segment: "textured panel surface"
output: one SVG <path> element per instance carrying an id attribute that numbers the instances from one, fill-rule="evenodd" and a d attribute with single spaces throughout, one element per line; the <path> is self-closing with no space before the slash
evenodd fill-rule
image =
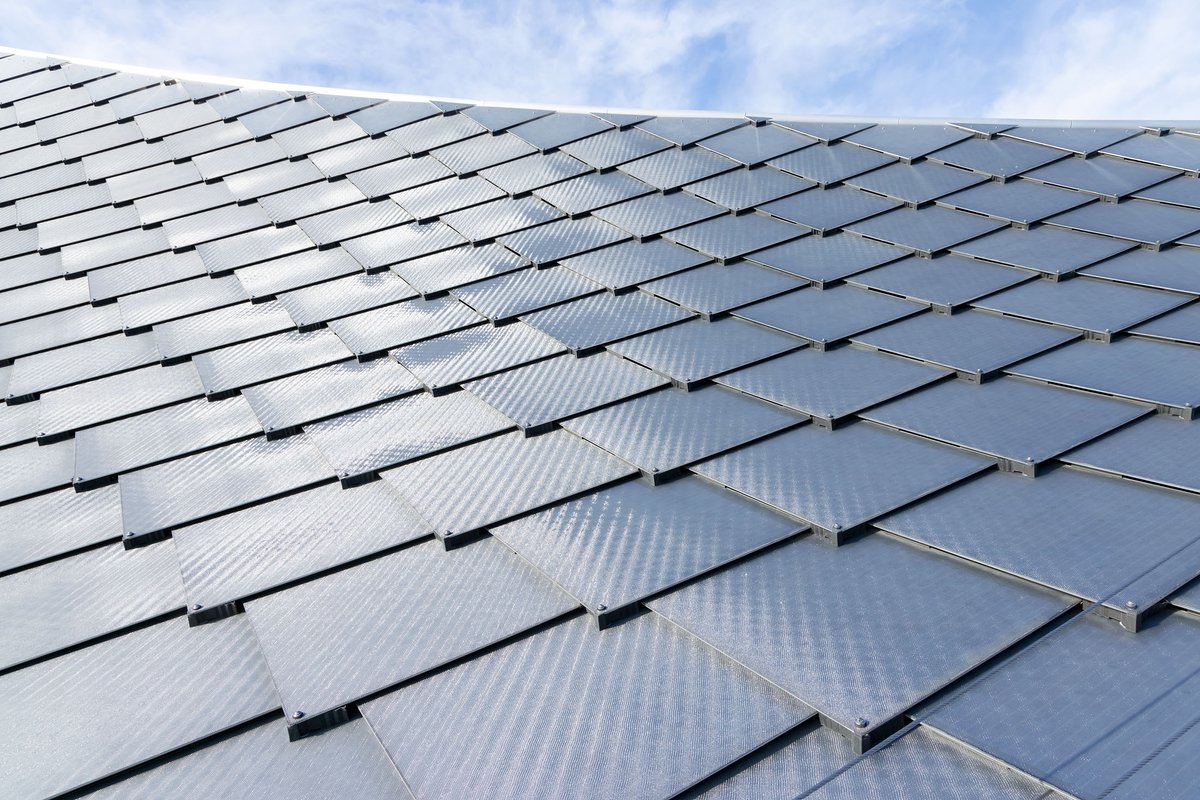
<path id="1" fill-rule="evenodd" d="M 737 310 L 733 315 L 822 344 L 843 339 L 867 329 L 874 328 L 904 317 L 919 313 L 924 310 L 921 306 L 889 295 L 863 290 L 853 286 L 840 286 L 824 290 L 812 289 L 790 293 Z"/>
<path id="2" fill-rule="evenodd" d="M 1195 465 L 1200 462 L 1200 426 L 1162 416 L 1155 416 L 1087 444 L 1061 457 L 1067 463 L 1200 493 L 1200 476 Z"/>
<path id="3" fill-rule="evenodd" d="M 122 534 L 120 500 L 117 486 L 105 486 L 88 492 L 78 493 L 68 488 L 21 501 L 0 506 L 0 529 L 5 531 L 4 546 L 0 548 L 0 570 L 6 571 L 107 540 L 117 540 Z"/>
<path id="4" fill-rule="evenodd" d="M 641 292 L 631 292 L 615 297 L 604 293 L 596 294 L 554 307 L 522 315 L 521 319 L 533 327 L 549 335 L 576 353 L 672 324 L 692 316 L 688 311 L 674 304 L 658 300 Z"/>
<path id="5" fill-rule="evenodd" d="M 799 531 L 802 526 L 731 493 L 690 476 L 654 488 L 642 481 L 628 482 L 494 528 L 493 535 L 535 566 L 594 613 L 612 612 Z"/>
<path id="6" fill-rule="evenodd" d="M 561 344 L 525 323 L 518 322 L 501 328 L 478 326 L 402 347 L 391 352 L 391 356 L 407 368 L 429 389 L 435 391 L 450 387 L 478 378 L 555 355 L 564 349 Z"/>
<path id="7" fill-rule="evenodd" d="M 285 712 L 320 713 L 427 671 L 572 610 L 573 601 L 495 540 L 487 539 L 448 552 L 432 541 L 247 604 L 247 611 L 281 694 Z M 385 616 L 373 612 L 380 602 L 396 612 Z"/>
<path id="8" fill-rule="evenodd" d="M 1029 585 L 983 572 L 943 556 L 874 534 L 834 550 L 810 537 L 775 549 L 650 602 L 651 608 L 801 699 L 848 730 L 866 734 L 1064 611 L 1070 601 Z M 921 614 L 910 613 L 906 603 L 913 586 L 921 586 Z M 847 590 L 854 586 L 870 586 L 870 591 Z"/>
<path id="9" fill-rule="evenodd" d="M 513 797 L 575 796 L 585 794 L 653 800 L 681 791 L 809 716 L 812 712 L 652 613 L 599 633 L 587 619 L 575 619 L 369 703 L 362 709 L 415 793 L 424 798 L 453 798 L 473 793 Z M 593 747 L 593 730 L 605 730 L 608 747 Z M 699 739 L 675 735 L 683 728 L 694 731 Z"/>

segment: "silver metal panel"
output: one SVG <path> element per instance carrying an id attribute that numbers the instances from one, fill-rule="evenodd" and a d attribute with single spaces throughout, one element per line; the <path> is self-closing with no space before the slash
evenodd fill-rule
<path id="1" fill-rule="evenodd" d="M 668 230 L 728 213 L 728 209 L 685 193 L 674 193 L 669 195 L 651 194 L 594 211 L 593 216 L 611 223 L 638 238 L 653 236 Z"/>
<path id="2" fill-rule="evenodd" d="M 898 163 L 849 179 L 846 184 L 900 200 L 915 206 L 987 180 L 985 176 L 926 161 L 915 164 Z"/>
<path id="3" fill-rule="evenodd" d="M 196 355 L 193 361 L 203 383 L 206 394 L 213 395 L 349 358 L 353 355 L 331 330 L 319 329 L 311 332 L 287 332 L 230 346 Z"/>
<path id="4" fill-rule="evenodd" d="M 223 181 L 214 184 L 200 183 L 137 199 L 132 206 L 140 216 L 142 224 L 152 224 L 175 219 L 194 213 L 234 204 L 236 200 Z"/>
<path id="5" fill-rule="evenodd" d="M 458 175 L 469 175 L 489 167 L 537 152 L 537 149 L 511 134 L 501 133 L 493 136 L 480 136 L 431 150 L 429 155 L 443 164 Z"/>
<path id="6" fill-rule="evenodd" d="M 866 408 L 945 377 L 947 370 L 850 346 L 823 351 L 807 348 L 743 369 L 720 376 L 715 382 L 812 416 L 828 424 Z"/>
<path id="7" fill-rule="evenodd" d="M 861 332 L 926 310 L 923 306 L 895 297 L 850 286 L 837 286 L 830 289 L 820 290 L 813 288 L 793 292 L 734 311 L 736 316 L 807 339 L 820 345 L 840 340 Z"/>
<path id="8" fill-rule="evenodd" d="M 1007 178 L 1067 156 L 1062 151 L 1007 138 L 995 138 L 991 139 L 971 138 L 931 154 L 931 160 L 950 164 L 994 177 Z"/>
<path id="9" fill-rule="evenodd" d="M 39 425 L 39 438 L 54 436 L 125 416 L 150 410 L 200 396 L 203 392 L 203 385 L 193 364 L 186 363 L 172 366 L 149 366 L 46 393 L 40 398 L 41 414 Z"/>
<path id="10" fill-rule="evenodd" d="M 1138 133 L 1137 128 L 1107 127 L 1088 128 L 1072 126 L 1066 127 L 1018 126 L 1003 132 L 1001 136 L 1058 148 L 1084 157 Z"/>
<path id="11" fill-rule="evenodd" d="M 354 141 L 323 151 L 310 154 L 309 158 L 329 179 L 337 178 L 384 163 L 407 157 L 408 151 L 390 137 L 376 139 L 366 139 Z"/>
<path id="12" fill-rule="evenodd" d="M 853 747 L 845 737 L 822 725 L 806 724 L 770 743 L 718 775 L 680 796 L 680 800 L 736 800 L 753 797 L 763 800 L 793 800 L 855 758 Z"/>
<path id="13" fill-rule="evenodd" d="M 86 281 L 78 279 L 71 280 L 59 279 L 8 290 L 0 294 L 4 302 L 0 307 L 0 324 L 11 322 L 62 310 L 89 302 L 90 297 Z"/>
<path id="14" fill-rule="evenodd" d="M 564 614 L 573 608 L 574 602 L 498 542 L 488 539 L 448 552 L 432 541 L 247 604 L 247 611 L 282 697 L 285 714 L 317 715 L 423 673 Z M 373 613 L 380 603 L 397 612 L 389 614 Z"/>
<path id="15" fill-rule="evenodd" d="M 860 414 L 864 418 L 895 428 L 1000 458 L 1005 467 L 1031 476 L 1037 465 L 1071 448 L 1090 441 L 1151 411 L 1149 407 L 1095 395 L 1006 377 L 982 384 L 959 381 L 944 382 Z"/>
<path id="16" fill-rule="evenodd" d="M 1067 598 L 874 533 L 834 550 L 809 537 L 785 545 L 647 603 L 653 610 L 807 703 L 842 729 L 869 740 L 870 733 L 1063 612 L 1071 604 Z M 913 586 L 920 586 L 921 613 L 910 613 Z M 847 591 L 854 586 L 869 587 L 869 591 Z"/>
<path id="17" fill-rule="evenodd" d="M 370 475 L 379 470 L 484 438 L 511 428 L 513 423 L 470 393 L 458 392 L 444 397 L 435 397 L 426 393 L 402 398 L 356 411 L 308 426 L 305 435 L 314 442 L 343 481 Z"/>
<path id="18" fill-rule="evenodd" d="M 406 345 L 390 352 L 391 356 L 405 366 L 430 390 L 437 393 L 468 381 L 545 358 L 561 352 L 565 349 L 560 343 L 523 322 L 519 321 L 503 327 L 479 326 L 442 335 L 436 338 Z"/>
<path id="19" fill-rule="evenodd" d="M 679 117 L 661 116 L 639 123 L 637 129 L 648 132 L 679 146 L 686 146 L 745 124 L 745 120 L 729 117 Z"/>
<path id="20" fill-rule="evenodd" d="M 304 98 L 295 102 L 279 104 L 248 113 L 238 115 L 238 121 L 247 127 L 255 137 L 264 137 L 327 116 L 326 111 L 318 103 Z"/>
<path id="21" fill-rule="evenodd" d="M 283 161 L 261 166 L 225 177 L 224 182 L 235 197 L 244 202 L 254 198 L 312 183 L 326 181 L 326 176 L 307 158 L 295 161 Z"/>
<path id="22" fill-rule="evenodd" d="M 812 713 L 807 708 L 654 614 L 646 614 L 602 633 L 586 618 L 577 618 L 362 705 L 365 714 L 416 795 L 426 798 L 455 798 L 473 794 L 510 797 L 595 796 L 653 800 L 674 795 L 797 724 Z M 702 747 L 695 739 L 677 735 L 680 730 L 704 731 Z M 596 726 L 605 732 L 605 747 L 595 746 Z M 730 708 L 738 708 L 738 724 L 728 725 Z"/>
<path id="23" fill-rule="evenodd" d="M 65 247 L 61 252 L 64 274 L 69 277 L 83 274 L 91 270 L 170 250 L 170 244 L 161 228 L 153 229 L 136 229 L 106 236 L 102 238 Z"/>
<path id="24" fill-rule="evenodd" d="M 622 231 L 600 220 L 589 217 L 577 219 L 563 219 L 532 229 L 501 237 L 499 241 L 509 249 L 537 264 L 547 264 L 621 241 L 628 238 Z"/>
<path id="25" fill-rule="evenodd" d="M 1027 272 L 951 255 L 945 255 L 933 259 L 909 258 L 848 278 L 847 282 L 855 285 L 879 290 L 929 304 L 937 310 L 947 312 L 979 298 L 1033 278 Z"/>
<path id="26" fill-rule="evenodd" d="M 174 106 L 137 114 L 134 122 L 146 140 L 151 140 L 161 138 L 190 129 L 219 122 L 223 117 L 207 104 L 182 103 Z"/>
<path id="27" fill-rule="evenodd" d="M 407 150 L 415 154 L 427 153 L 431 149 L 456 142 L 485 133 L 486 129 L 464 115 L 459 114 L 450 116 L 435 116 L 398 127 L 388 132 L 387 139 L 397 142 Z"/>
<path id="28" fill-rule="evenodd" d="M 1077 278 L 1061 282 L 1032 281 L 975 302 L 974 306 L 1039 321 L 1052 323 L 1104 336 L 1127 329 L 1149 318 L 1157 316 L 1192 300 L 1189 296 L 1086 278 Z"/>
<path id="29" fill-rule="evenodd" d="M 127 538 L 153 534 L 328 480 L 334 473 L 306 435 L 273 441 L 257 438 L 224 446 L 121 475 L 119 479 L 123 520 Z"/>
<path id="30" fill-rule="evenodd" d="M 8 571 L 80 549 L 107 540 L 117 540 L 122 534 L 119 494 L 117 486 L 106 486 L 80 494 L 69 488 L 17 502 L 0 505 L 0 529 L 5 530 L 5 545 L 0 550 L 0 570 Z"/>
<path id="31" fill-rule="evenodd" d="M 729 264 L 711 264 L 651 282 L 641 286 L 645 291 L 707 316 L 793 290 L 807 284 L 779 271 L 760 267 L 748 261 Z"/>
<path id="32" fill-rule="evenodd" d="M 977 311 L 952 315 L 924 314 L 854 337 L 855 341 L 873 348 L 902 355 L 941 366 L 949 367 L 973 378 L 978 379 L 1017 361 L 1077 338 L 1077 333 L 1049 326 Z"/>
<path id="33" fill-rule="evenodd" d="M 37 227 L 39 250 L 46 250 L 125 230 L 139 227 L 144 223 L 137 210 L 131 206 L 118 207 L 105 206 L 99 208 L 41 222 Z"/>
<path id="34" fill-rule="evenodd" d="M 1121 197 L 1176 176 L 1180 171 L 1144 165 L 1104 156 L 1085 159 L 1065 159 L 1025 173 L 1024 178 L 1095 194 L 1114 202 Z"/>
<path id="35" fill-rule="evenodd" d="M 789 221 L 801 224 L 825 234 L 851 223 L 896 207 L 901 202 L 844 186 L 835 188 L 803 192 L 762 205 L 759 210 Z"/>
<path id="36" fill-rule="evenodd" d="M 414 299 L 330 321 L 328 326 L 356 356 L 362 356 L 384 352 L 389 349 L 465 328 L 483 322 L 483 318 L 464 304 L 453 298 L 444 297 L 431 300 Z"/>
<path id="37" fill-rule="evenodd" d="M 632 336 L 669 325 L 693 316 L 677 305 L 662 301 L 640 292 L 634 292 L 614 297 L 606 293 L 592 295 L 551 308 L 522 315 L 521 320 L 559 341 L 576 354 Z"/>
<path id="38" fill-rule="evenodd" d="M 971 133 L 946 125 L 925 124 L 917 125 L 887 124 L 876 124 L 869 128 L 849 135 L 846 140 L 881 152 L 907 160 L 911 160 L 965 139 L 970 139 Z"/>
<path id="39" fill-rule="evenodd" d="M 541 187 L 551 185 L 592 170 L 590 166 L 561 152 L 545 154 L 535 154 L 482 170 L 479 174 L 512 195 L 519 195 Z"/>
<path id="40" fill-rule="evenodd" d="M 252 138 L 250 132 L 237 121 L 225 123 L 216 123 L 193 128 L 166 136 L 163 140 L 173 157 L 177 160 L 190 158 L 196 155 L 245 142 Z M 147 195 L 152 192 L 142 192 Z"/>
<path id="41" fill-rule="evenodd" d="M 228 205 L 167 221 L 163 223 L 163 227 L 173 248 L 189 247 L 204 242 L 270 225 L 272 221 L 255 202 L 247 205 Z"/>
<path id="42" fill-rule="evenodd" d="M 529 434 L 560 420 L 646 392 L 667 384 L 667 379 L 605 351 L 585 358 L 574 358 L 568 355 L 558 356 L 464 384 L 464 388 L 501 412 Z M 395 363 L 388 359 L 377 363 Z"/>
<path id="43" fill-rule="evenodd" d="M 712 322 L 696 320 L 638 336 L 609 346 L 610 351 L 665 375 L 684 388 L 703 380 L 798 348 L 804 344 L 801 340 L 735 319 L 728 318 Z"/>
<path id="44" fill-rule="evenodd" d="M 82 162 L 88 180 L 93 182 L 147 167 L 165 164 L 171 162 L 171 156 L 167 147 L 160 143 L 136 142 L 110 150 L 83 157 Z"/>
<path id="45" fill-rule="evenodd" d="M 37 436 L 40 411 L 37 403 L 26 403 L 19 405 L 8 405 L 0 406 L 0 446 L 5 446 L 35 441 Z M 0 375 L 0 381 L 4 380 Z"/>
<path id="46" fill-rule="evenodd" d="M 462 285 L 493 276 L 507 273 L 527 266 L 529 262 L 500 245 L 489 244 L 478 247 L 459 247 L 390 266 L 391 270 L 402 278 L 425 296 L 437 294 Z"/>
<path id="47" fill-rule="evenodd" d="M 1200 533 L 1193 524 L 1200 502 L 1185 494 L 1061 467 L 1033 480 L 1017 475 L 996 472 L 876 522 L 878 526 L 911 539 L 1093 601 L 1104 600 L 1108 615 L 1120 618 L 1127 627 L 1136 629 L 1139 617 L 1200 572 Z"/>
<path id="48" fill-rule="evenodd" d="M 520 315 L 563 303 L 602 290 L 601 286 L 564 267 L 552 267 L 547 269 L 529 268 L 454 289 L 450 293 L 494 323 L 509 321 Z"/>
<path id="49" fill-rule="evenodd" d="M 20 358 L 15 361 L 5 395 L 9 398 L 21 398 L 47 390 L 147 365 L 159 361 L 159 352 L 151 335 L 128 336 L 116 334 Z"/>
<path id="50" fill-rule="evenodd" d="M 159 351 L 164 359 L 175 360 L 204 351 L 293 329 L 296 324 L 280 303 L 269 301 L 260 303 L 245 302 L 155 325 L 153 332 Z"/>
<path id="51" fill-rule="evenodd" d="M 608 169 L 644 156 L 668 149 L 671 144 L 660 138 L 635 129 L 612 131 L 561 146 L 562 151 L 598 169 Z"/>
<path id="52" fill-rule="evenodd" d="M 125 294 L 153 288 L 174 282 L 207 275 L 207 269 L 198 255 L 193 251 L 181 253 L 166 253 L 113 266 L 91 271 L 87 275 L 92 302 L 111 300 Z"/>
<path id="53" fill-rule="evenodd" d="M 563 422 L 564 428 L 633 464 L 652 479 L 672 473 L 686 465 L 801 423 L 805 417 L 721 387 L 711 387 L 688 393 L 675 389 L 656 392 L 619 403 Z"/>
<path id="54" fill-rule="evenodd" d="M 531 196 L 518 199 L 503 198 L 462 210 L 444 214 L 440 219 L 471 242 L 484 242 L 502 235 L 529 228 L 561 218 L 563 213 L 542 200 Z"/>
<path id="55" fill-rule="evenodd" d="M 1010 373 L 1046 381 L 1157 404 L 1175 415 L 1190 419 L 1200 404 L 1200 350 L 1188 346 L 1131 337 L 1106 344 L 1095 342 L 1081 342 L 1037 357 L 1009 369 Z"/>
<path id="56" fill-rule="evenodd" d="M 292 99 L 291 95 L 285 91 L 260 89 L 254 90 L 242 88 L 235 92 L 227 92 L 207 100 L 208 104 L 228 119 L 235 118 L 264 107 L 273 106 Z"/>
<path id="57" fill-rule="evenodd" d="M 604 131 L 613 130 L 612 125 L 591 114 L 567 113 L 559 112 L 511 128 L 510 132 L 542 151 L 560 147 L 568 143 L 589 137 Z"/>
<path id="58" fill-rule="evenodd" d="M 940 800 L 1052 800 L 1063 796 L 1003 765 L 974 755 L 921 725 L 884 748 L 870 753 L 841 774 L 806 797 L 821 800 L 923 800 L 936 797 Z"/>
<path id="59" fill-rule="evenodd" d="M 619 170 L 660 190 L 669 190 L 739 167 L 738 162 L 702 149 L 681 150 L 672 148 L 618 166 Z"/>
<path id="60" fill-rule="evenodd" d="M 83 183 L 87 180 L 81 164 L 57 164 L 8 177 L 0 178 L 0 202 L 6 202 Z"/>
<path id="61" fill-rule="evenodd" d="M 675 242 L 708 254 L 719 259 L 729 259 L 779 244 L 806 234 L 806 229 L 771 217 L 756 214 L 737 216 L 723 216 L 666 233 L 665 237 Z"/>
<path id="62" fill-rule="evenodd" d="M 74 460 L 74 440 L 68 440 L 46 445 L 31 443 L 0 450 L 0 502 L 5 502 L 54 489 L 69 484 Z"/>
<path id="63" fill-rule="evenodd" d="M 245 388 L 242 393 L 267 432 L 283 431 L 312 421 L 421 390 L 422 386 L 408 371 L 391 359 L 378 359 L 369 362 L 345 361 Z"/>
<path id="64" fill-rule="evenodd" d="M 1082 270 L 1083 274 L 1104 278 L 1120 282 L 1185 292 L 1200 296 L 1200 251 L 1184 247 L 1178 247 L 1157 252 L 1141 249 L 1136 249 Z"/>
<path id="65" fill-rule="evenodd" d="M 1047 223 L 1086 232 L 1118 237 L 1156 247 L 1176 240 L 1200 229 L 1200 211 L 1166 205 L 1161 203 L 1138 200 L 1129 200 L 1118 204 L 1106 203 L 1093 203 L 1053 217 Z"/>
<path id="66" fill-rule="evenodd" d="M 792 195 L 812 187 L 812 183 L 770 167 L 735 170 L 686 186 L 686 191 L 735 211 L 744 211 L 787 195 Z"/>
<path id="67" fill-rule="evenodd" d="M 0 359 L 8 359 L 120 331 L 122 327 L 119 308 L 113 305 L 98 308 L 83 306 L 20 322 L 0 326 Z"/>
<path id="68" fill-rule="evenodd" d="M 351 141 L 361 140 L 365 137 L 362 129 L 352 121 L 346 118 L 323 118 L 300 126 L 276 133 L 271 138 L 292 157 L 309 154 L 341 145 Z M 341 98 L 350 101 L 361 101 L 363 98 Z"/>
<path id="69" fill-rule="evenodd" d="M 183 588 L 172 542 L 168 541 L 133 551 L 127 551 L 117 544 L 89 551 L 0 579 L 0 606 L 6 622 L 0 637 L 0 668 L 7 668 L 113 632 L 183 607 Z"/>
<path id="70" fill-rule="evenodd" d="M 798 532 L 803 526 L 729 492 L 690 476 L 655 487 L 641 481 L 627 482 L 491 529 L 494 536 L 532 564 L 596 615 L 611 614 L 655 594 Z"/>
<path id="71" fill-rule="evenodd" d="M 1067 463 L 1171 487 L 1200 492 L 1200 478 L 1195 469 L 1195 464 L 1200 463 L 1200 426 L 1159 415 L 1155 416 L 1091 442 L 1060 458 Z"/>
<path id="72" fill-rule="evenodd" d="M 128 471 L 261 433 L 262 429 L 249 404 L 241 397 L 215 402 L 200 399 L 171 406 L 80 431 L 76 435 L 75 484 L 86 484 Z"/>
<path id="73" fill-rule="evenodd" d="M 374 135 L 391 129 L 403 127 L 439 114 L 438 108 L 431 103 L 420 101 L 388 101 L 363 110 L 351 113 L 348 118 L 369 134 Z"/>
<path id="74" fill-rule="evenodd" d="M 256 300 L 271 297 L 280 293 L 347 275 L 362 274 L 363 266 L 341 246 L 323 250 L 309 250 L 243 267 L 236 271 L 235 275 L 249 297 Z"/>
<path id="75" fill-rule="evenodd" d="M 1133 329 L 1132 333 L 1141 336 L 1191 344 L 1200 344 L 1200 306 L 1193 304 L 1158 318 L 1142 324 Z"/>
<path id="76" fill-rule="evenodd" d="M 365 202 L 367 197 L 349 181 L 319 181 L 259 198 L 258 202 L 275 223 L 287 222 L 334 209 Z"/>
<path id="77" fill-rule="evenodd" d="M 947 209 L 937 205 L 920 211 L 910 208 L 901 208 L 848 225 L 847 230 L 928 255 L 1006 226 L 1004 222 Z"/>
<path id="78" fill-rule="evenodd" d="M 761 164 L 769 160 L 817 143 L 812 138 L 796 134 L 783 127 L 768 124 L 760 126 L 744 126 L 703 140 L 699 146 L 751 166 Z"/>
<path id="79" fill-rule="evenodd" d="M 480 176 L 463 178 L 454 176 L 393 194 L 390 198 L 420 221 L 428 221 L 447 213 L 505 197 L 506 192 Z"/>
<path id="80" fill-rule="evenodd" d="M 1200 208 L 1200 183 L 1190 176 L 1184 175 L 1149 187 L 1134 193 L 1132 197 L 1193 208 Z"/>
<path id="81" fill-rule="evenodd" d="M 277 707 L 279 700 L 248 621 L 237 617 L 198 629 L 189 628 L 183 619 L 172 620 L 0 677 L 0 688 L 13 714 L 0 760 L 9 792 L 22 797 L 55 795 L 105 777 L 258 716 Z M 95 727 L 80 723 L 81 709 L 104 722 L 105 736 L 97 737 Z"/>
<path id="82" fill-rule="evenodd" d="M 424 225 L 409 224 L 366 235 L 343 243 L 342 247 L 366 268 L 375 268 L 406 261 L 452 248 L 467 242 L 464 238 L 444 223 L 435 222 Z"/>
<path id="83" fill-rule="evenodd" d="M 928 724 L 1079 797 L 1131 798 L 1146 797 L 1188 797 L 1197 789 L 1195 772 L 1188 768 L 1196 743 L 1197 644 L 1199 629 L 1195 617 L 1175 612 L 1135 637 L 1093 618 L 1085 618 L 1060 629 L 931 715 Z"/>
<path id="84" fill-rule="evenodd" d="M 381 477 L 391 484 L 444 539 L 477 531 L 568 498 L 589 492 L 635 473 L 634 469 L 602 450 L 560 429 L 530 439 L 516 431 L 381 472 Z"/>
<path id="85" fill-rule="evenodd" d="M 835 540 L 852 528 L 992 466 L 987 458 L 868 423 L 859 422 L 831 432 L 807 425 L 692 467 L 692 471 L 810 523 Z"/>
<path id="86" fill-rule="evenodd" d="M 473 106 L 464 110 L 462 114 L 478 123 L 494 134 L 525 122 L 550 115 L 550 111 L 526 108 L 514 107 L 484 106 Z"/>
<path id="87" fill-rule="evenodd" d="M 296 225 L 282 228 L 271 227 L 240 234 L 220 240 L 199 245 L 197 250 L 211 274 L 225 273 L 249 265 L 317 247 Z"/>
<path id="88" fill-rule="evenodd" d="M 1200 138 L 1184 135 L 1155 135 L 1144 133 L 1103 148 L 1103 153 L 1146 163 L 1182 169 L 1195 173 L 1200 169 Z"/>
<path id="89" fill-rule="evenodd" d="M 564 260 L 563 265 L 603 285 L 611 291 L 622 291 L 633 287 L 643 282 L 681 271 L 708 261 L 708 257 L 664 240 L 658 239 L 643 243 L 633 242 L 622 243 Z"/>
<path id="90" fill-rule="evenodd" d="M 391 487 L 382 482 L 375 482 L 345 490 L 336 484 L 327 484 L 178 529 L 173 538 L 191 615 L 203 619 L 205 614 L 217 615 L 230 603 L 274 589 L 334 567 L 432 534 L 429 524 L 419 518 Z"/>
<path id="91" fill-rule="evenodd" d="M 412 216 L 390 199 L 385 198 L 377 202 L 358 203 L 300 219 L 296 223 L 317 245 L 324 246 L 357 236 L 393 227 L 413 220 Z"/>
<path id="92" fill-rule="evenodd" d="M 389 305 L 418 296 L 417 292 L 396 274 L 389 271 L 380 273 L 356 273 L 319 284 L 295 290 L 279 295 L 278 300 L 300 327 L 313 326 L 329 320 L 385 305 Z"/>
<path id="93" fill-rule="evenodd" d="M 252 140 L 197 155 L 192 159 L 192 163 L 205 180 L 212 180 L 232 175 L 239 172 L 275 162 L 286 161 L 288 157 L 286 152 L 274 142 L 267 140 Z"/>
<path id="94" fill-rule="evenodd" d="M 268 800 L 282 795 L 295 798 L 354 797 L 364 800 L 412 799 L 407 787 L 366 721 L 356 720 L 324 735 L 291 742 L 274 719 L 133 776 L 90 795 L 98 800 L 109 798 L 148 800 L 165 797 L 193 800 L 215 797 L 241 797 L 247 800 Z"/>
<path id="95" fill-rule="evenodd" d="M 819 285 L 845 277 L 908 255 L 908 251 L 860 237 L 842 234 L 828 237 L 809 236 L 751 254 L 750 260 L 802 277 Z"/>
<path id="96" fill-rule="evenodd" d="M 454 175 L 453 171 L 432 158 L 424 157 L 418 159 L 408 158 L 402 159 L 349 174 L 348 179 L 370 198 L 377 198 L 436 181 Z"/>
<path id="97" fill-rule="evenodd" d="M 60 254 L 56 253 L 47 254 L 29 253 L 22 256 L 7 259 L 3 271 L 0 271 L 0 290 L 15 288 L 61 277 L 63 273 Z"/>

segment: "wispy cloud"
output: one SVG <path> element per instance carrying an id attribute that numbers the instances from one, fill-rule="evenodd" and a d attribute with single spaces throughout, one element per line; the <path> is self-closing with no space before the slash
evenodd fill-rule
<path id="1" fill-rule="evenodd" d="M 661 108 L 707 108 L 746 112 L 915 116 L 1200 117 L 1200 64 L 1186 32 L 1198 30 L 1200 7 L 1178 0 L 1144 3 L 1024 0 L 1001 3 L 966 0 L 840 0 L 834 3 L 787 0 L 599 0 L 587 4 L 545 0 L 399 0 L 294 0 L 287 2 L 128 0 L 118 3 L 9 1 L 1 36 L 12 46 L 183 71 L 299 83 L 518 102 Z"/>

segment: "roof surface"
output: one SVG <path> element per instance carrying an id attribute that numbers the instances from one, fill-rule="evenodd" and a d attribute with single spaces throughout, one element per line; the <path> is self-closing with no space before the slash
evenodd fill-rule
<path id="1" fill-rule="evenodd" d="M 0 688 L 7 719 L 0 760 L 6 796 L 221 797 L 1185 798 L 1200 793 L 1200 586 L 1200 421 L 1200 133 L 1159 127 L 916 123 L 559 111 L 201 82 L 13 53 L 0 58 L 0 528 Z"/>

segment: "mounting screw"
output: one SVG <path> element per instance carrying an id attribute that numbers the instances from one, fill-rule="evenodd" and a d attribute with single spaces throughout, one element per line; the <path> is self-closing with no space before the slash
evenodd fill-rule
<path id="1" fill-rule="evenodd" d="M 832 530 L 837 531 L 841 530 L 842 526 L 838 523 L 833 523 L 832 527 L 831 525 Z"/>
<path id="2" fill-rule="evenodd" d="M 598 603 L 595 608 L 599 612 L 603 612 L 607 610 L 608 606 L 603 603 Z"/>
<path id="3" fill-rule="evenodd" d="M 870 723 L 868 719 L 861 717 L 857 717 L 854 723 L 856 727 L 861 729 L 867 727 Z"/>
<path id="4" fill-rule="evenodd" d="M 349 476 L 349 472 L 347 471 L 341 471 L 338 475 L 342 478 L 348 478 Z"/>
<path id="5" fill-rule="evenodd" d="M 37 437 L 43 437 L 47 435 L 45 431 L 39 431 L 37 435 L 39 436 Z"/>
<path id="6" fill-rule="evenodd" d="M 199 603 L 196 603 L 192 605 L 192 610 L 194 611 L 198 611 L 202 609 L 203 605 Z"/>
<path id="7" fill-rule="evenodd" d="M 1028 462 L 1032 463 L 1034 461 L 1034 457 L 1032 456 L 1026 456 L 1025 460 Z"/>
<path id="8" fill-rule="evenodd" d="M 274 430 L 274 426 L 272 425 L 268 425 L 264 427 L 266 431 L 272 431 Z"/>
<path id="9" fill-rule="evenodd" d="M 1138 604 L 1134 600 L 1130 600 L 1125 602 L 1125 607 L 1130 610 L 1135 610 L 1138 608 Z"/>
<path id="10" fill-rule="evenodd" d="M 294 720 L 299 720 L 305 717 L 305 712 L 301 711 L 302 710 L 297 710 L 292 713 L 291 718 Z"/>
<path id="11" fill-rule="evenodd" d="M 125 537 L 127 538 L 131 538 L 135 536 L 135 532 L 129 531 L 125 533 Z"/>

